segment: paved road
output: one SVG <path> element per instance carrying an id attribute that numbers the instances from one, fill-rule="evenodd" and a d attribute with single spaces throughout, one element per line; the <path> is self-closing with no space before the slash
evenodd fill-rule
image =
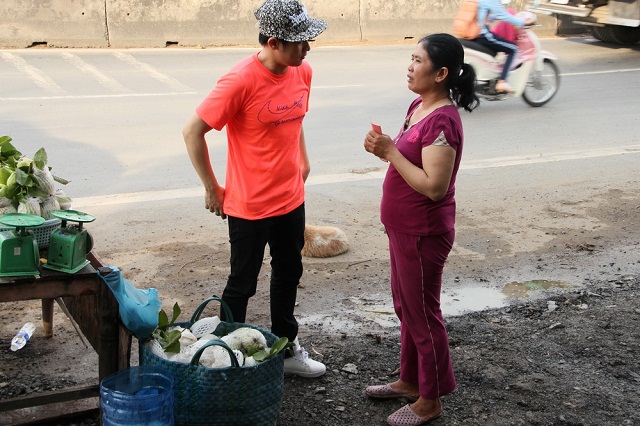
<path id="1" fill-rule="evenodd" d="M 0 134 L 10 135 L 21 152 L 31 156 L 39 147 L 46 147 L 55 173 L 72 181 L 66 191 L 74 200 L 74 207 L 94 214 L 99 220 L 92 226 L 97 246 L 121 267 L 142 262 L 144 246 L 203 238 L 203 225 L 212 219 L 203 209 L 198 178 L 190 165 L 181 136 L 181 126 L 224 71 L 257 49 L 195 49 L 70 50 L 62 49 L 0 50 Z M 531 108 L 519 99 L 496 103 L 486 103 L 471 114 L 464 113 L 466 144 L 458 191 L 461 237 L 456 255 L 479 258 L 479 253 L 500 250 L 513 254 L 538 250 L 548 241 L 550 223 L 536 230 L 536 217 L 562 201 L 565 215 L 573 204 L 581 216 L 595 198 L 612 189 L 640 193 L 640 84 L 640 47 L 609 46 L 588 38 L 543 39 L 544 47 L 557 55 L 562 77 L 559 94 L 543 108 Z M 311 110 L 304 122 L 313 171 L 308 186 L 308 215 L 311 222 L 335 223 L 349 231 L 353 242 L 367 242 L 347 256 L 350 261 L 386 257 L 377 214 L 383 163 L 363 151 L 362 140 L 371 120 L 378 122 L 386 132 L 395 133 L 412 95 L 406 88 L 405 74 L 414 44 L 390 46 L 317 46 L 307 56 L 315 71 Z M 221 179 L 224 175 L 225 134 L 212 132 L 208 138 L 215 169 Z M 573 223 L 577 228 L 598 229 L 598 221 L 584 214 L 583 223 Z M 225 226 L 220 220 L 204 231 L 224 238 Z M 500 241 L 497 247 L 478 247 L 478 241 Z M 506 271 L 501 278 L 504 282 L 512 278 Z"/>
<path id="2" fill-rule="evenodd" d="M 49 153 L 54 170 L 73 181 L 68 191 L 78 197 L 100 196 L 147 191 L 184 190 L 196 187 L 198 182 L 186 156 L 180 133 L 182 125 L 219 76 L 235 62 L 256 49 L 213 49 L 103 50 L 0 50 L 0 133 L 12 136 L 17 146 L 28 156 L 43 145 Z M 637 132 L 640 88 L 637 83 L 640 73 L 640 49 L 606 46 L 588 39 L 544 39 L 544 47 L 558 55 L 562 76 L 561 90 L 555 99 L 544 108 L 532 109 L 519 99 L 498 103 L 485 103 L 481 109 L 465 116 L 467 139 L 465 162 L 468 167 L 484 167 L 510 161 L 530 161 L 541 154 L 548 155 L 550 161 L 568 156 L 618 155 L 623 147 L 638 145 Z M 361 142 L 371 120 L 378 121 L 386 132 L 395 133 L 399 120 L 413 94 L 406 89 L 405 75 L 413 44 L 399 46 L 315 47 L 307 57 L 315 69 L 311 111 L 305 122 L 315 181 L 349 180 L 353 171 L 380 167 L 379 162 L 362 151 Z M 224 135 L 211 133 L 210 140 L 216 170 L 224 170 Z"/>

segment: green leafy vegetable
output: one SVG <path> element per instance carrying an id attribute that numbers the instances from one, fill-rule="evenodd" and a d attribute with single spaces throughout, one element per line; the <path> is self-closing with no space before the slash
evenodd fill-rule
<path id="1" fill-rule="evenodd" d="M 180 342 L 181 332 L 178 330 L 168 330 L 175 323 L 181 312 L 181 310 L 177 302 L 173 305 L 172 317 L 170 322 L 165 310 L 160 309 L 158 316 L 158 325 L 152 334 L 152 335 L 162 346 L 165 352 L 174 353 L 180 353 Z"/>
<path id="2" fill-rule="evenodd" d="M 0 181 L 2 196 L 10 200 L 13 207 L 17 208 L 29 198 L 38 198 L 41 203 L 48 197 L 53 196 L 57 198 L 60 205 L 70 206 L 67 196 L 58 198 L 56 193 L 55 182 L 65 185 L 70 182 L 51 173 L 51 167 L 47 166 L 48 158 L 46 150 L 42 147 L 35 153 L 32 159 L 25 156 L 12 144 L 12 138 L 8 136 L 0 136 Z"/>
<path id="3" fill-rule="evenodd" d="M 257 352 L 252 355 L 254 360 L 259 363 L 265 361 L 274 357 L 287 348 L 294 346 L 293 342 L 289 342 L 288 337 L 281 337 L 273 344 L 269 351 L 263 350 Z"/>

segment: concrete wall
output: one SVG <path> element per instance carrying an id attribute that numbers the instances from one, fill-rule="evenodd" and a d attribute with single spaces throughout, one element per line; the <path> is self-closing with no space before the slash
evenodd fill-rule
<path id="1" fill-rule="evenodd" d="M 224 46 L 257 45 L 257 31 L 253 13 L 263 0 L 0 0 L 0 48 L 23 48 L 38 44 L 54 47 L 164 47 L 168 45 L 191 46 Z M 327 20 L 330 28 L 317 39 L 318 44 L 366 42 L 396 42 L 412 38 L 416 39 L 428 33 L 449 31 L 460 0 L 305 0 L 309 15 Z M 543 27 L 536 30 L 539 35 L 553 35 L 557 31 L 556 19 L 540 16 Z M 518 10 L 524 9 L 525 0 L 514 0 L 510 6 Z"/>
<path id="2" fill-rule="evenodd" d="M 104 47 L 108 45 L 108 38 L 105 14 L 105 4 L 103 0 L 98 1 L 92 0 L 0 0 L 0 47 L 27 47 L 35 43 L 46 43 L 57 46 L 70 46 L 79 47 L 83 46 Z"/>

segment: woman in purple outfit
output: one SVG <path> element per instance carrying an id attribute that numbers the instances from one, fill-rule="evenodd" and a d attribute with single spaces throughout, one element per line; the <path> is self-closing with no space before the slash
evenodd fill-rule
<path id="1" fill-rule="evenodd" d="M 415 400 L 389 416 L 387 420 L 390 425 L 421 425 L 442 415 L 441 397 L 451 393 L 456 386 L 449 349 L 448 337 L 440 307 L 441 282 L 444 265 L 454 241 L 455 207 L 455 182 L 462 155 L 463 141 L 463 129 L 458 107 L 470 112 L 480 104 L 474 92 L 475 73 L 464 61 L 463 47 L 456 38 L 448 34 L 432 34 L 420 40 L 412 56 L 407 76 L 408 88 L 419 96 L 410 104 L 402 129 L 394 139 L 373 130 L 366 135 L 365 150 L 390 163 L 383 185 L 381 208 L 381 219 L 389 239 L 392 296 L 395 312 L 400 320 L 401 346 L 399 380 L 389 384 L 367 387 L 366 394 L 373 398 L 407 398 Z"/>

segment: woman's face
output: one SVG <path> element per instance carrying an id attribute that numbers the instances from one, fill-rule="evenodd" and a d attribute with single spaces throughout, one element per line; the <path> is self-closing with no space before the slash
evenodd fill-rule
<path id="1" fill-rule="evenodd" d="M 427 93 L 436 88 L 436 78 L 438 74 L 438 70 L 434 70 L 433 64 L 430 59 L 426 51 L 423 47 L 422 43 L 419 43 L 411 57 L 411 63 L 408 69 L 407 80 L 409 89 L 417 94 L 422 94 Z"/>

